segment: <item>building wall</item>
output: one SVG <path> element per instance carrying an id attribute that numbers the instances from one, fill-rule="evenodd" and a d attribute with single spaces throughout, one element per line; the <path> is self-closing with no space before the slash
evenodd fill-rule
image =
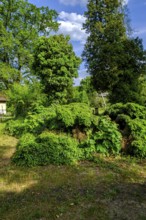
<path id="1" fill-rule="evenodd" d="M 6 114 L 6 103 L 0 103 L 0 114 Z"/>

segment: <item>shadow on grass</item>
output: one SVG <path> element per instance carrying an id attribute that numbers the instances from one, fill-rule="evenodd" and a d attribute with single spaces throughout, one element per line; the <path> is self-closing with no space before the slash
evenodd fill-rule
<path id="1" fill-rule="evenodd" d="M 1 218 L 7 220 L 33 220 L 37 219 L 42 220 L 53 220 L 57 219 L 66 220 L 111 220 L 109 219 L 142 220 L 146 219 L 146 189 L 145 178 L 142 174 L 145 168 L 141 168 L 138 164 L 119 160 L 109 160 L 101 158 L 94 162 L 85 162 L 75 167 L 65 166 L 50 166 L 31 168 L 22 168 L 11 166 L 5 168 L 2 173 L 3 185 L 1 189 L 0 208 Z"/>

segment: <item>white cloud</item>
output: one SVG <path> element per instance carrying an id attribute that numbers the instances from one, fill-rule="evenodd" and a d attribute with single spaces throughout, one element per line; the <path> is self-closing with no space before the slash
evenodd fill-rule
<path id="1" fill-rule="evenodd" d="M 125 5 L 128 4 L 129 0 L 123 0 L 123 4 Z"/>
<path id="2" fill-rule="evenodd" d="M 74 79 L 74 85 L 76 86 L 80 85 L 81 80 L 90 75 L 88 74 L 86 69 L 81 69 L 77 72 L 79 73 L 79 77 Z"/>
<path id="3" fill-rule="evenodd" d="M 78 5 L 84 6 L 87 5 L 87 0 L 59 0 L 59 2 L 65 5 L 69 5 L 73 6 Z M 124 4 L 128 4 L 129 0 L 123 0 L 123 4 L 126 5 Z"/>
<path id="4" fill-rule="evenodd" d="M 87 36 L 87 35 L 83 29 L 82 26 L 85 20 L 84 16 L 76 13 L 69 13 L 62 11 L 59 15 L 59 24 L 60 22 L 59 34 L 70 35 L 72 41 L 78 41 L 83 44 L 85 43 Z"/>
<path id="5" fill-rule="evenodd" d="M 87 4 L 87 0 L 59 0 L 59 2 L 65 5 L 69 5 L 73 6 L 78 5 L 83 5 L 83 6 Z"/>
<path id="6" fill-rule="evenodd" d="M 146 33 L 146 28 L 144 27 L 142 28 L 138 30 L 138 29 L 134 31 L 134 35 L 145 35 Z"/>

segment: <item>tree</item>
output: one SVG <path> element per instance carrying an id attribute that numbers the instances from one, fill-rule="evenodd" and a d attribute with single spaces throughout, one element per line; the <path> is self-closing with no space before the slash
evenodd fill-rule
<path id="1" fill-rule="evenodd" d="M 63 103 L 67 102 L 68 92 L 72 86 L 73 84 L 73 77 L 77 77 L 78 75 L 77 71 L 80 63 L 81 62 L 80 58 L 77 57 L 73 51 L 72 45 L 69 42 L 69 36 L 65 37 L 62 35 L 53 35 L 55 36 L 51 36 L 48 38 L 44 37 L 40 37 L 36 45 L 34 56 L 34 60 L 33 67 L 34 72 L 38 77 L 41 81 L 44 86 L 44 90 L 48 97 L 50 103 L 54 101 L 56 102 Z"/>
<path id="2" fill-rule="evenodd" d="M 131 102 L 135 102 L 141 104 L 143 104 L 143 99 L 141 95 L 142 89 L 143 89 L 140 80 L 140 78 L 146 74 L 146 54 L 143 48 L 142 41 L 142 40 L 138 38 L 132 39 L 128 38 L 123 41 L 123 46 L 120 54 L 119 55 L 118 69 L 119 69 L 121 73 L 120 73 L 118 77 L 118 81 L 114 84 L 109 93 L 109 98 L 112 103 L 120 102 L 124 103 Z"/>
<path id="3" fill-rule="evenodd" d="M 37 8 L 35 5 L 31 4 L 26 0 L 1 0 L 0 7 L 0 63 L 10 67 L 11 69 L 15 69 L 19 71 L 19 79 L 17 76 L 17 81 L 22 79 L 22 75 L 26 75 L 30 73 L 30 66 L 32 59 L 32 55 L 35 42 L 40 35 L 48 36 L 51 31 L 55 31 L 58 29 L 58 25 L 56 21 L 57 15 L 56 11 L 50 9 L 46 7 Z M 3 75 L 0 71 L 1 82 L 3 79 Z M 11 79 L 11 71 L 9 71 L 10 77 Z"/>
<path id="4" fill-rule="evenodd" d="M 87 42 L 86 42 L 83 54 L 83 58 L 86 63 L 88 71 L 92 77 L 92 81 L 96 90 L 100 91 L 106 91 L 112 87 L 115 82 L 118 78 L 119 71 L 117 66 L 118 54 L 121 48 L 122 41 L 126 36 L 126 30 L 124 24 L 124 16 L 122 12 L 122 5 L 121 1 L 117 0 L 112 1 L 106 0 L 89 0 L 87 7 L 87 12 L 85 12 L 86 22 L 85 20 L 84 28 L 88 34 Z"/>
<path id="5" fill-rule="evenodd" d="M 108 91 L 110 96 L 110 100 L 113 102 L 122 101 L 120 102 L 134 101 L 139 100 L 135 97 L 139 95 L 139 87 L 137 82 L 140 75 L 144 72 L 145 67 L 145 60 L 144 51 L 140 39 L 131 39 L 127 37 L 126 32 L 125 16 L 122 3 L 122 0 L 115 0 L 111 1 L 107 0 L 89 0 L 88 4 L 87 6 L 88 10 L 85 14 L 86 20 L 84 27 L 88 35 L 87 41 L 83 53 L 83 57 L 86 62 L 87 68 L 92 77 L 92 82 L 94 86 L 97 91 Z M 125 92 L 123 91 L 127 88 Z"/>
<path id="6" fill-rule="evenodd" d="M 32 111 L 37 111 L 37 109 L 44 105 L 47 99 L 46 95 L 42 93 L 42 87 L 39 82 L 32 82 L 34 83 L 24 84 L 22 85 L 18 83 L 14 83 L 11 87 L 11 89 L 7 90 L 6 94 L 8 98 L 8 107 L 10 111 L 16 118 L 19 117 L 25 117 L 28 113 L 29 111 L 34 112 Z"/>
<path id="7" fill-rule="evenodd" d="M 88 76 L 87 77 L 81 80 L 79 90 L 82 91 L 86 91 L 89 96 L 92 95 L 92 94 L 94 90 L 94 89 L 91 83 L 91 78 L 92 77 Z"/>
<path id="8" fill-rule="evenodd" d="M 13 83 L 18 82 L 19 82 L 20 78 L 20 73 L 17 69 L 13 68 L 8 64 L 8 66 L 6 63 L 2 62 L 0 62 L 0 83 L 1 87 L 0 90 L 8 90 L 11 86 Z"/>

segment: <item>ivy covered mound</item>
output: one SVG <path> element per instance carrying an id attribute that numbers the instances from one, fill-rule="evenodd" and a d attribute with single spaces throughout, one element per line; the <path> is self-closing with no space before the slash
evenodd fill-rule
<path id="1" fill-rule="evenodd" d="M 116 155 L 122 152 L 139 157 L 146 157 L 146 108 L 137 104 L 129 103 L 124 105 L 122 104 L 116 104 L 109 107 L 103 115 L 94 115 L 92 109 L 87 104 L 79 103 L 73 103 L 66 105 L 53 105 L 47 108 L 41 107 L 34 113 L 29 113 L 25 119 L 22 118 L 8 122 L 6 128 L 9 133 L 20 138 L 16 151 L 12 159 L 17 165 L 26 166 L 30 166 L 52 164 L 74 164 L 81 160 L 90 160 L 98 153 L 102 153 L 106 155 Z"/>
<path id="2" fill-rule="evenodd" d="M 110 118 L 118 124 L 119 128 L 120 131 L 123 137 L 122 142 L 122 148 L 124 152 L 133 156 L 139 157 L 142 158 L 146 158 L 146 107 L 133 103 L 128 103 L 124 105 L 120 103 L 118 104 L 112 105 L 106 112 L 110 117 Z"/>

